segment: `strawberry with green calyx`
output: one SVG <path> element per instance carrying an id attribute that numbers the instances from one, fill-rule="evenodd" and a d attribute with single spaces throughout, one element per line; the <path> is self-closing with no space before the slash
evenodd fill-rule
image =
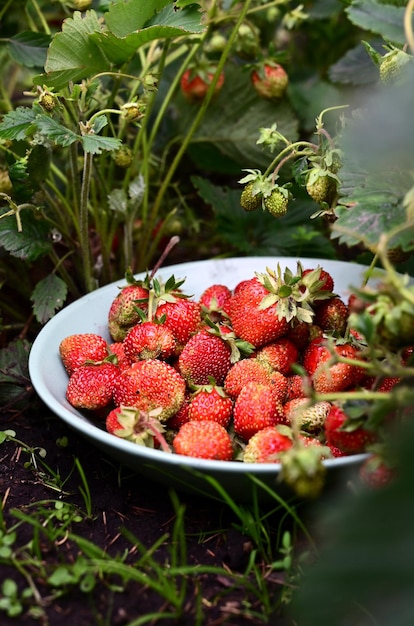
<path id="1" fill-rule="evenodd" d="M 132 442 L 136 444 L 152 448 L 160 448 L 165 452 L 172 452 L 164 436 L 165 428 L 159 418 L 162 409 L 158 408 L 147 412 L 135 408 L 122 405 L 113 409 L 106 417 L 106 429 L 109 433 Z"/>
<path id="2" fill-rule="evenodd" d="M 217 422 L 226 428 L 229 426 L 232 415 L 233 407 L 233 401 L 226 393 L 223 387 L 215 384 L 214 379 L 207 385 L 200 385 L 196 386 L 189 401 L 188 412 L 188 417 L 189 421 L 200 421 L 211 420 Z"/>
<path id="3" fill-rule="evenodd" d="M 247 211 L 255 210 L 261 206 L 263 211 L 267 211 L 275 217 L 280 217 L 286 214 L 290 195 L 288 188 L 290 184 L 289 182 L 282 186 L 277 184 L 278 174 L 274 172 L 266 176 L 259 170 L 255 169 L 246 169 L 247 175 L 240 179 L 239 183 L 245 185 L 241 195 L 240 202 L 241 206 Z"/>
<path id="4" fill-rule="evenodd" d="M 127 285 L 121 288 L 118 294 L 112 302 L 108 314 L 108 326 L 110 334 L 114 341 L 123 341 L 129 329 L 141 321 L 140 310 L 146 312 L 148 303 L 150 284 L 148 275 L 144 280 L 135 280 L 130 269 L 126 274 Z"/>
<path id="5" fill-rule="evenodd" d="M 268 195 L 264 195 L 263 200 L 263 207 L 274 217 L 281 217 L 287 213 L 288 204 L 290 196 L 288 189 L 285 187 L 276 185 L 271 191 Z"/>
<path id="6" fill-rule="evenodd" d="M 147 412 L 158 408 L 162 409 L 159 416 L 160 421 L 165 422 L 179 410 L 185 399 L 186 385 L 180 373 L 167 363 L 158 359 L 149 359 L 136 362 L 128 369 L 123 371 L 114 382 L 113 395 L 116 406 L 125 405 Z"/>
<path id="7" fill-rule="evenodd" d="M 113 388 L 116 381 L 121 374 L 120 369 L 109 359 L 94 363 L 87 363 L 82 365 L 74 370 L 69 379 L 66 390 L 66 397 L 68 401 L 74 408 L 92 411 L 98 411 L 107 407 L 111 404 L 113 395 Z"/>
<path id="8" fill-rule="evenodd" d="M 317 280 L 313 283 L 309 274 L 302 279 L 302 267 L 299 262 L 296 274 L 287 268 L 283 275 L 279 264 L 276 272 L 268 268 L 266 273 L 256 273 L 256 277 L 245 282 L 243 288 L 235 292 L 229 303 L 229 316 L 233 329 L 237 336 L 251 343 L 257 348 L 286 335 L 293 320 L 297 320 L 312 324 L 314 315 L 312 304 L 315 297 L 321 298 L 330 297 L 327 291 L 318 290 L 320 284 Z"/>
<path id="9" fill-rule="evenodd" d="M 207 316 L 214 322 L 219 321 L 225 316 L 225 305 L 231 297 L 232 293 L 228 286 L 216 283 L 206 288 L 201 295 L 198 301 L 201 306 L 203 319 Z"/>
<path id="10" fill-rule="evenodd" d="M 178 432 L 173 440 L 173 446 L 175 453 L 190 457 L 213 460 L 228 461 L 232 460 L 234 455 L 234 450 L 232 440 L 229 434 L 225 428 L 215 421 L 212 420 L 208 421 L 190 421 L 182 425 Z"/>
<path id="11" fill-rule="evenodd" d="M 242 460 L 246 463 L 279 463 L 282 455 L 287 450 L 292 446 L 292 438 L 282 433 L 277 426 L 269 426 L 259 431 L 251 437 L 245 447 Z"/>
<path id="12" fill-rule="evenodd" d="M 96 362 L 103 361 L 109 354 L 109 349 L 107 341 L 101 336 L 95 333 L 77 333 L 66 337 L 59 343 L 59 354 L 66 371 L 70 375 L 80 366 L 85 364 L 88 361 Z"/>
<path id="13" fill-rule="evenodd" d="M 255 433 L 266 427 L 275 425 L 284 422 L 284 417 L 282 405 L 276 398 L 271 385 L 262 384 L 255 382 L 249 382 L 241 390 L 235 401 L 233 412 L 233 418 L 234 432 L 241 437 L 244 441 L 248 441 Z"/>
<path id="14" fill-rule="evenodd" d="M 322 461 L 331 455 L 328 446 L 312 445 L 303 442 L 299 437 L 290 448 L 281 456 L 281 470 L 279 476 L 281 481 L 287 484 L 300 498 L 315 498 L 319 496 L 325 484 L 326 468 Z"/>
<path id="15" fill-rule="evenodd" d="M 372 430 L 366 429 L 366 403 L 355 401 L 349 401 L 344 403 L 333 403 L 325 420 L 325 436 L 327 444 L 338 448 L 347 454 L 358 454 L 366 451 L 368 445 L 373 443 L 377 438 L 376 433 Z"/>
<path id="16" fill-rule="evenodd" d="M 380 79 L 383 83 L 388 85 L 391 84 L 395 85 L 402 81 L 404 77 L 404 71 L 408 65 L 413 63 L 414 59 L 413 56 L 402 50 L 392 48 L 389 52 L 384 55 L 381 59 L 379 67 L 379 73 Z"/>
<path id="17" fill-rule="evenodd" d="M 231 364 L 234 364 L 239 361 L 242 357 L 251 356 L 256 348 L 253 345 L 247 341 L 240 339 L 235 333 L 231 326 L 226 323 L 215 323 L 208 317 L 204 318 L 205 325 L 204 329 L 211 334 L 221 338 L 231 350 Z"/>
<path id="18" fill-rule="evenodd" d="M 217 66 L 208 60 L 204 59 L 193 66 L 184 71 L 180 81 L 181 92 L 189 103 L 201 103 L 205 98 L 213 82 L 215 82 L 213 95 L 217 95 L 221 90 L 225 80 L 225 76 L 223 70 L 216 78 Z"/>
<path id="19" fill-rule="evenodd" d="M 284 311 L 277 310 L 280 300 L 277 295 L 272 301 L 268 298 L 273 295 L 257 276 L 245 282 L 243 288 L 233 295 L 229 303 L 229 314 L 231 325 L 237 337 L 252 344 L 253 346 L 258 347 L 278 338 L 286 333 L 289 327 Z"/>
<path id="20" fill-rule="evenodd" d="M 335 174 L 329 170 L 316 167 L 313 167 L 309 172 L 306 179 L 306 190 L 310 197 L 319 205 L 331 207 L 337 194 L 337 187 L 339 180 Z"/>
<path id="21" fill-rule="evenodd" d="M 271 59 L 267 59 L 255 66 L 251 73 L 251 80 L 255 90 L 260 96 L 260 97 L 271 100 L 278 100 L 283 97 L 289 83 L 289 78 L 285 69 L 278 63 Z"/>
<path id="22" fill-rule="evenodd" d="M 177 366 L 181 375 L 188 384 L 193 385 L 203 385 L 208 384 L 212 377 L 218 385 L 222 385 L 229 370 L 232 364 L 232 352 L 230 347 L 224 339 L 211 333 L 204 329 L 200 330 L 188 340 L 178 358 Z"/>
<path id="23" fill-rule="evenodd" d="M 316 268 L 307 268 L 302 271 L 302 280 L 305 286 L 307 279 L 304 277 L 308 276 L 310 285 L 315 284 L 316 281 L 320 281 L 318 285 L 318 290 L 327 292 L 333 295 L 334 287 L 334 283 L 333 276 L 323 268 L 319 266 Z"/>
<path id="24" fill-rule="evenodd" d="M 253 181 L 246 184 L 242 191 L 240 199 L 240 205 L 246 212 L 250 212 L 259 209 L 262 205 L 262 200 L 263 196 L 256 184 Z"/>
<path id="25" fill-rule="evenodd" d="M 163 292 L 158 295 L 157 305 L 155 311 L 156 318 L 162 319 L 165 326 L 170 329 L 177 343 L 177 354 L 179 354 L 192 335 L 193 335 L 200 329 L 202 322 L 202 311 L 201 304 L 177 290 L 177 285 L 169 284 L 168 280 L 165 286 Z"/>
<path id="26" fill-rule="evenodd" d="M 130 367 L 132 363 L 129 359 L 125 353 L 125 350 L 123 342 L 114 342 L 109 344 L 109 352 L 111 355 L 115 355 L 116 359 L 116 363 L 121 371 Z"/>
<path id="27" fill-rule="evenodd" d="M 285 403 L 283 407 L 286 423 L 291 425 L 300 430 L 313 435 L 319 434 L 324 428 L 325 421 L 331 407 L 330 403 L 326 401 L 321 401 L 313 403 L 307 398 L 296 398 Z"/>

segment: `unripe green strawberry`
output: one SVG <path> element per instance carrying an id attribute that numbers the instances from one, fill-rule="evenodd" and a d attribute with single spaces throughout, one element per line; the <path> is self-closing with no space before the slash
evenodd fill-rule
<path id="1" fill-rule="evenodd" d="M 334 179 L 327 175 L 322 175 L 317 177 L 314 181 L 309 180 L 306 184 L 306 189 L 308 193 L 313 200 L 319 204 L 326 203 L 329 205 L 331 204 L 335 196 L 336 192 L 336 184 Z"/>
<path id="2" fill-rule="evenodd" d="M 241 195 L 240 202 L 241 206 L 244 210 L 249 212 L 257 209 L 261 207 L 262 201 L 262 193 L 253 194 L 254 182 L 249 182 L 244 188 Z"/>
<path id="3" fill-rule="evenodd" d="M 39 99 L 39 103 L 43 109 L 49 112 L 53 111 L 56 105 L 56 98 L 52 93 L 48 92 L 44 92 L 40 95 Z"/>
<path id="4" fill-rule="evenodd" d="M 380 64 L 379 72 L 381 81 L 385 84 L 391 84 L 396 82 L 401 76 L 404 65 L 408 62 L 412 61 L 412 57 L 403 51 L 399 50 L 394 50 L 384 56 Z"/>
<path id="5" fill-rule="evenodd" d="M 286 214 L 288 205 L 288 195 L 283 193 L 280 189 L 274 189 L 269 196 L 264 198 L 264 205 L 266 209 L 272 216 L 276 217 L 280 217 Z"/>
<path id="6" fill-rule="evenodd" d="M 126 169 L 132 164 L 133 160 L 133 153 L 131 149 L 127 146 L 122 146 L 112 155 L 116 165 L 121 168 Z"/>

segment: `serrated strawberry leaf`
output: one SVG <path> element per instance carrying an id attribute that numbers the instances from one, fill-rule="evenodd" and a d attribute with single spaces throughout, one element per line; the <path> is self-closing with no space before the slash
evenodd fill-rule
<path id="1" fill-rule="evenodd" d="M 49 47 L 45 68 L 46 73 L 33 78 L 34 84 L 45 85 L 59 89 L 65 87 L 69 81 L 77 82 L 87 77 L 110 69 L 110 63 L 101 49 L 92 39 L 91 34 L 101 31 L 101 23 L 95 11 L 91 10 L 84 13 L 74 12 L 72 17 L 64 20 L 61 32 L 55 34 Z"/>
<path id="2" fill-rule="evenodd" d="M 371 0 L 354 0 L 345 10 L 349 19 L 353 24 L 367 31 L 375 33 L 382 36 L 384 40 L 404 45 L 406 41 L 403 25 L 406 8 L 403 6 L 399 7 Z"/>
<path id="3" fill-rule="evenodd" d="M 8 50 L 11 57 L 18 63 L 28 68 L 38 67 L 43 69 L 47 55 L 47 49 L 51 40 L 51 36 L 43 33 L 30 31 L 26 31 L 16 34 L 8 40 Z"/>
<path id="4" fill-rule="evenodd" d="M 34 121 L 36 117 L 36 112 L 32 109 L 25 107 L 18 107 L 17 109 L 6 114 L 0 124 L 0 138 L 4 139 L 22 141 L 26 138 L 33 126 Z"/>
<path id="5" fill-rule="evenodd" d="M 17 339 L 17 340 L 10 342 L 7 347 L 0 350 L 0 384 L 6 383 L 19 384 L 23 382 L 27 382 L 29 378 L 28 369 L 28 358 L 30 350 L 30 345 L 27 340 Z"/>
<path id="6" fill-rule="evenodd" d="M 39 323 L 43 324 L 53 317 L 56 311 L 63 307 L 67 294 L 67 287 L 64 281 L 54 274 L 51 274 L 38 282 L 31 296 L 31 300 L 33 303 L 33 311 L 36 318 Z"/>
<path id="7" fill-rule="evenodd" d="M 86 135 L 81 138 L 84 151 L 93 154 L 100 154 L 104 151 L 113 151 L 119 149 L 122 144 L 121 140 L 117 138 L 108 137 L 96 135 Z"/>
<path id="8" fill-rule="evenodd" d="M 51 251 L 52 244 L 49 238 L 49 226 L 45 221 L 36 219 L 32 211 L 28 210 L 24 210 L 20 211 L 20 215 L 22 224 L 22 231 L 18 232 L 17 225 L 15 216 L 1 217 L 7 210 L 3 207 L 0 211 L 0 246 L 3 246 L 12 256 L 29 261 L 33 261 L 46 255 Z"/>

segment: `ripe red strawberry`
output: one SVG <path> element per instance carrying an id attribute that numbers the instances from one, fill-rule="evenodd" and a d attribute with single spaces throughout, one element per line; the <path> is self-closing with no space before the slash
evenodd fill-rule
<path id="1" fill-rule="evenodd" d="M 371 431 L 369 431 L 363 427 L 363 420 L 351 420 L 339 404 L 333 404 L 330 409 L 325 421 L 325 433 L 326 441 L 329 446 L 333 446 L 348 454 L 355 454 L 364 452 L 367 445 L 375 440 L 375 434 Z"/>
<path id="2" fill-rule="evenodd" d="M 264 298 L 269 295 L 268 289 L 255 277 L 244 283 L 243 287 L 238 289 L 229 302 L 229 313 L 231 324 L 236 335 L 240 338 L 252 344 L 256 347 L 264 345 L 284 335 L 288 330 L 289 326 L 285 317 L 279 317 L 276 302 L 267 307 Z"/>
<path id="3" fill-rule="evenodd" d="M 60 357 L 67 372 L 70 376 L 76 369 L 87 361 L 92 361 L 96 362 L 104 360 L 108 355 L 108 345 L 104 338 L 99 335 L 92 333 L 83 333 L 66 336 L 60 343 L 59 348 Z"/>
<path id="4" fill-rule="evenodd" d="M 300 430 L 316 435 L 323 430 L 326 418 L 331 406 L 330 402 L 322 401 L 311 404 L 308 398 L 296 398 L 285 403 L 283 408 L 287 425 L 292 425 L 296 424 Z"/>
<path id="5" fill-rule="evenodd" d="M 270 385 L 272 369 L 264 363 L 259 362 L 256 358 L 247 358 L 234 363 L 228 372 L 224 381 L 224 388 L 226 392 L 231 398 L 235 399 L 239 394 L 242 389 L 247 383 L 252 381 Z"/>
<path id="6" fill-rule="evenodd" d="M 257 432 L 268 426 L 274 426 L 278 423 L 284 423 L 284 417 L 282 404 L 275 399 L 274 393 L 270 385 L 265 385 L 255 382 L 249 382 L 243 387 L 236 400 L 234 405 L 233 414 L 234 429 L 235 433 L 247 441 Z"/>
<path id="7" fill-rule="evenodd" d="M 306 381 L 303 377 L 297 374 L 294 374 L 286 377 L 287 383 L 287 389 L 285 398 L 286 398 L 285 402 L 298 398 L 302 398 L 307 396 Z"/>
<path id="8" fill-rule="evenodd" d="M 299 352 L 295 344 L 285 337 L 283 337 L 273 342 L 270 343 L 258 350 L 256 357 L 259 362 L 263 362 L 268 365 L 273 369 L 282 373 L 283 374 L 290 374 L 292 365 L 298 361 Z"/>
<path id="9" fill-rule="evenodd" d="M 128 369 L 122 372 L 115 381 L 113 393 L 114 401 L 117 406 L 124 405 L 137 408 L 145 412 L 160 408 L 162 409 L 158 419 L 163 422 L 176 413 L 184 402 L 186 387 L 184 379 L 172 366 L 163 361 L 156 359 L 147 359 L 135 363 Z"/>
<path id="10" fill-rule="evenodd" d="M 66 397 L 69 403 L 75 408 L 89 410 L 93 411 L 105 408 L 111 403 L 112 397 L 113 387 L 117 379 L 121 374 L 119 368 L 109 361 L 102 361 L 98 363 L 80 365 L 71 375 L 69 379 L 66 391 Z"/>
<path id="11" fill-rule="evenodd" d="M 156 409 L 147 413 L 133 407 L 122 406 L 114 408 L 108 413 L 105 423 L 107 432 L 121 438 L 134 442 L 135 444 L 153 448 L 161 448 L 168 452 L 172 452 L 166 441 L 164 436 L 165 428 L 158 418 L 161 409 Z"/>
<path id="12" fill-rule="evenodd" d="M 218 423 L 214 421 L 189 421 L 181 426 L 173 441 L 173 447 L 175 452 L 182 455 L 197 458 L 213 460 L 230 461 L 234 457 L 233 444 L 230 436 L 226 429 Z"/>
<path id="13" fill-rule="evenodd" d="M 225 285 L 221 284 L 213 284 L 205 289 L 199 298 L 199 302 L 202 308 L 203 316 L 208 315 L 212 321 L 218 321 L 222 320 L 224 308 L 228 300 L 231 298 L 232 294 L 231 290 Z"/>
<path id="14" fill-rule="evenodd" d="M 373 453 L 362 464 L 359 471 L 359 476 L 362 483 L 369 488 L 380 488 L 389 485 L 394 479 L 396 475 L 396 469 L 386 462 L 380 454 Z"/>
<path id="15" fill-rule="evenodd" d="M 188 69 L 184 72 L 181 78 L 180 83 L 181 90 L 185 98 L 192 103 L 201 102 L 205 97 L 214 77 L 215 68 L 213 67 L 207 69 L 200 68 Z M 223 86 L 225 78 L 223 71 L 219 77 L 215 87 L 214 93 L 217 94 Z"/>
<path id="16" fill-rule="evenodd" d="M 109 344 L 109 348 L 110 354 L 114 354 L 116 357 L 116 363 L 120 369 L 122 371 L 129 368 L 132 364 L 132 363 L 125 353 L 124 345 L 123 342 L 114 342 Z"/>
<path id="17" fill-rule="evenodd" d="M 254 88 L 261 97 L 273 100 L 281 98 L 285 92 L 289 81 L 288 75 L 283 67 L 274 61 L 269 60 L 257 68 L 252 71 L 251 78 Z"/>
<path id="18" fill-rule="evenodd" d="M 322 301 L 318 304 L 315 310 L 315 324 L 319 326 L 324 331 L 338 335 L 344 335 L 347 325 L 349 312 L 348 307 L 342 300 L 340 297 L 334 297 L 330 299 Z"/>
<path id="19" fill-rule="evenodd" d="M 140 282 L 129 284 L 122 288 L 111 304 L 108 315 L 108 326 L 110 334 L 114 341 L 123 341 L 129 329 L 141 321 L 141 317 L 136 308 L 146 311 L 149 292 L 149 288 Z"/>
<path id="20" fill-rule="evenodd" d="M 231 359 L 231 349 L 227 343 L 220 337 L 205 330 L 200 330 L 188 340 L 181 353 L 178 359 L 178 369 L 182 376 L 188 384 L 199 385 L 207 385 L 212 378 L 217 385 L 222 385 L 229 370 L 232 364 Z"/>
<path id="21" fill-rule="evenodd" d="M 191 394 L 188 390 L 185 395 L 184 401 L 179 410 L 167 420 L 166 424 L 167 428 L 178 431 L 181 426 L 185 423 L 189 421 L 189 405 Z"/>
<path id="22" fill-rule="evenodd" d="M 277 427 L 269 426 L 259 431 L 250 438 L 245 448 L 243 456 L 243 461 L 249 463 L 276 463 L 280 462 L 281 454 L 292 446 L 292 439 L 280 432 Z"/>
<path id="23" fill-rule="evenodd" d="M 327 342 L 322 338 L 317 338 L 311 342 L 305 350 L 303 357 L 303 365 L 307 372 L 311 376 L 313 387 L 317 392 L 324 393 L 343 391 L 358 383 L 363 378 L 363 369 L 359 366 L 341 362 L 334 362 L 335 358 L 340 359 L 341 357 L 354 360 L 358 359 L 358 351 L 351 344 L 333 344 L 331 350 Z"/>
<path id="24" fill-rule="evenodd" d="M 319 267 L 315 269 L 318 271 L 318 279 L 322 283 L 319 289 L 329 292 L 333 292 L 334 288 L 334 281 L 332 275 L 322 268 Z M 313 268 L 308 268 L 303 270 L 302 277 L 310 274 L 316 270 Z"/>
<path id="25" fill-rule="evenodd" d="M 213 385 L 204 385 L 199 387 L 192 396 L 189 402 L 188 413 L 189 421 L 199 421 L 212 420 L 217 422 L 226 428 L 228 427 L 231 419 L 233 408 L 233 400 L 226 394 L 221 386 Z"/>
<path id="26" fill-rule="evenodd" d="M 128 332 L 123 342 L 126 355 L 133 362 L 144 359 L 151 359 L 158 358 L 162 360 L 167 360 L 176 354 L 176 341 L 171 330 L 164 324 L 153 321 L 146 321 L 132 327 Z"/>
<path id="27" fill-rule="evenodd" d="M 170 329 L 177 342 L 177 352 L 180 352 L 183 346 L 188 342 L 189 338 L 199 330 L 202 321 L 201 310 L 201 305 L 197 302 L 191 299 L 181 297 L 177 297 L 170 301 L 162 302 L 156 307 L 155 316 L 160 320 L 165 319 L 164 323 L 166 327 Z"/>

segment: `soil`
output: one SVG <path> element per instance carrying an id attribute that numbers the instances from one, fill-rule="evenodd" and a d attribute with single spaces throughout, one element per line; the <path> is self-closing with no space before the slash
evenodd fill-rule
<path id="1" fill-rule="evenodd" d="M 167 532 L 170 538 L 163 541 L 154 554 L 156 561 L 162 565 L 170 558 L 169 548 L 176 518 L 173 502 L 167 489 L 121 467 L 89 444 L 34 399 L 29 409 L 4 415 L 0 419 L 1 430 L 13 429 L 24 446 L 6 440 L 0 447 L 0 491 L 3 502 L 4 525 L 9 529 L 17 521 L 13 511 L 18 509 L 30 515 L 30 504 L 41 501 L 66 501 L 85 511 L 85 502 L 80 489 L 79 471 L 73 465 L 77 457 L 87 479 L 91 494 L 92 514 L 73 525 L 70 530 L 90 541 L 110 555 L 128 554 L 127 563 L 133 563 L 137 558 L 137 548 L 131 540 L 132 535 L 148 550 Z M 223 624 L 240 626 L 262 624 L 260 601 L 254 593 L 249 596 L 243 586 L 235 587 L 225 575 L 226 571 L 244 574 L 254 546 L 237 526 L 238 520 L 226 504 L 212 500 L 202 500 L 190 495 L 179 494 L 179 500 L 185 507 L 186 563 L 222 567 L 222 574 L 204 574 L 188 579 L 185 614 L 181 617 L 148 620 L 144 623 L 155 624 L 193 626 L 197 623 L 212 626 Z M 120 589 L 111 588 L 107 580 L 98 581 L 91 592 L 81 592 L 78 585 L 67 586 L 62 597 L 51 597 L 50 588 L 37 570 L 33 572 L 33 581 L 42 597 L 43 615 L 35 620 L 27 609 L 17 618 L 8 618 L 4 612 L 0 612 L 1 625 L 84 626 L 104 625 L 123 626 L 131 624 L 144 615 L 172 610 L 161 596 L 137 582 L 129 582 Z M 48 574 L 63 563 L 74 563 L 79 557 L 79 547 L 68 535 L 52 543 L 40 531 L 41 559 Z M 64 494 L 47 485 L 47 472 L 38 464 L 37 472 L 27 450 L 30 446 L 46 449 L 45 463 L 65 480 Z M 282 588 L 283 578 L 281 573 L 272 573 L 267 580 L 271 603 L 276 606 Z M 0 558 L 0 581 L 10 577 L 18 583 L 20 593 L 29 583 Z M 20 524 L 13 548 L 17 550 L 30 541 L 34 532 L 32 524 Z M 283 615 L 278 615 L 268 623 L 287 624 Z M 200 622 L 195 619 L 200 598 L 203 617 Z M 275 520 L 275 534 L 281 520 Z M 62 438 L 67 438 L 67 445 L 61 446 Z M 125 528 L 131 535 L 125 537 Z M 2 528 L 0 518 L 0 541 Z"/>

